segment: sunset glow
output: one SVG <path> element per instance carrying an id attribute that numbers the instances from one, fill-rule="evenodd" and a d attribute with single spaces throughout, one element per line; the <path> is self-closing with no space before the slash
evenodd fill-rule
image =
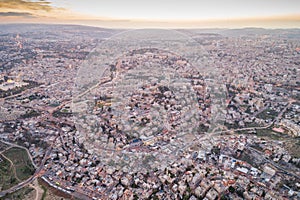
<path id="1" fill-rule="evenodd" d="M 267 27 L 278 27 L 291 28 L 300 26 L 300 1 L 296 0 L 254 0 L 250 1 L 232 0 L 225 0 L 221 1 L 213 0 L 208 1 L 204 0 L 190 0 L 186 1 L 180 0 L 175 2 L 171 0 L 159 0 L 147 1 L 129 0 L 125 1 L 115 0 L 106 1 L 100 0 L 78 0 L 74 1 L 68 0 L 36 0 L 32 1 L 26 0 L 0 0 L 0 16 L 2 24 L 10 22 L 17 23 L 33 23 L 37 22 L 42 23 L 64 23 L 93 25 L 111 27 L 230 27 L 244 27 L 248 26 Z"/>

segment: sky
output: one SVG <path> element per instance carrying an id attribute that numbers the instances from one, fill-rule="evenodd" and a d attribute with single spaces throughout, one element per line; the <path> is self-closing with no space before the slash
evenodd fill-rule
<path id="1" fill-rule="evenodd" d="M 51 0 L 0 0 L 0 23 L 65 23 L 91 25 L 110 27 L 178 27 L 200 28 L 245 27 L 288 28 L 300 28 L 300 0 L 150 0 Z"/>

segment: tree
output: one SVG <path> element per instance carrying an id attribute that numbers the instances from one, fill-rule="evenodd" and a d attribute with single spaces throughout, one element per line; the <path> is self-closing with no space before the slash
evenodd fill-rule
<path id="1" fill-rule="evenodd" d="M 235 188 L 231 186 L 229 186 L 228 190 L 230 191 L 228 192 L 234 193 L 235 192 Z"/>

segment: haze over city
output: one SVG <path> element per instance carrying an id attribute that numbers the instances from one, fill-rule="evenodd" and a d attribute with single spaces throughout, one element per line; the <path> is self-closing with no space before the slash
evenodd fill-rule
<path id="1" fill-rule="evenodd" d="M 296 0 L 225 0 L 221 1 L 217 0 L 179 0 L 175 2 L 171 0 L 154 0 L 150 1 L 140 0 L 129 0 L 125 1 L 117 0 L 106 1 L 100 0 L 78 0 L 74 1 L 64 0 L 35 0 L 31 1 L 25 0 L 0 0 L 0 15 L 1 23 L 60 23 L 89 25 L 109 27 L 136 28 L 158 27 L 173 28 L 231 28 L 252 27 L 275 28 L 292 28 L 299 27 L 300 23 L 300 1 Z"/>

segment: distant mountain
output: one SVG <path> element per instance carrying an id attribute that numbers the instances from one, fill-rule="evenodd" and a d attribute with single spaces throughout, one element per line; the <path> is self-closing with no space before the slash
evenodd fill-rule
<path id="1" fill-rule="evenodd" d="M 53 36 L 54 38 L 59 37 L 71 37 L 80 35 L 81 36 L 89 36 L 95 38 L 101 38 L 109 37 L 112 35 L 121 31 L 120 29 L 109 29 L 97 27 L 86 26 L 78 25 L 56 24 L 0 24 L 0 37 L 1 35 L 12 34 L 19 34 L 23 35 L 30 34 L 46 34 L 49 36 Z"/>
<path id="2" fill-rule="evenodd" d="M 125 30 L 126 29 L 112 29 L 97 27 L 80 25 L 60 24 L 0 24 L 0 35 L 15 34 L 46 34 L 50 37 L 53 36 L 54 38 L 59 37 L 66 37 L 87 36 L 92 37 L 96 39 L 101 37 L 101 39 L 112 36 L 112 35 Z M 300 29 L 270 29 L 258 28 L 248 27 L 250 28 L 232 29 L 224 29 L 220 28 L 208 29 L 175 29 L 175 30 L 194 37 L 210 38 L 229 37 L 236 37 L 266 35 L 290 39 L 300 39 Z"/>
<path id="3" fill-rule="evenodd" d="M 294 38 L 300 38 L 300 29 L 273 29 L 255 28 L 244 28 L 242 29 L 227 29 L 220 32 L 219 33 L 225 36 L 232 36 L 230 37 L 239 36 L 248 36 L 267 35 L 278 36 L 290 38 L 296 37 Z"/>
<path id="4" fill-rule="evenodd" d="M 263 35 L 267 35 L 284 38 L 293 39 L 300 39 L 300 29 L 272 29 L 256 28 L 248 27 L 250 28 L 232 29 L 186 29 L 178 30 L 192 36 L 199 36 L 203 37 L 206 36 L 215 37 L 219 36 L 232 37 L 253 36 Z"/>

